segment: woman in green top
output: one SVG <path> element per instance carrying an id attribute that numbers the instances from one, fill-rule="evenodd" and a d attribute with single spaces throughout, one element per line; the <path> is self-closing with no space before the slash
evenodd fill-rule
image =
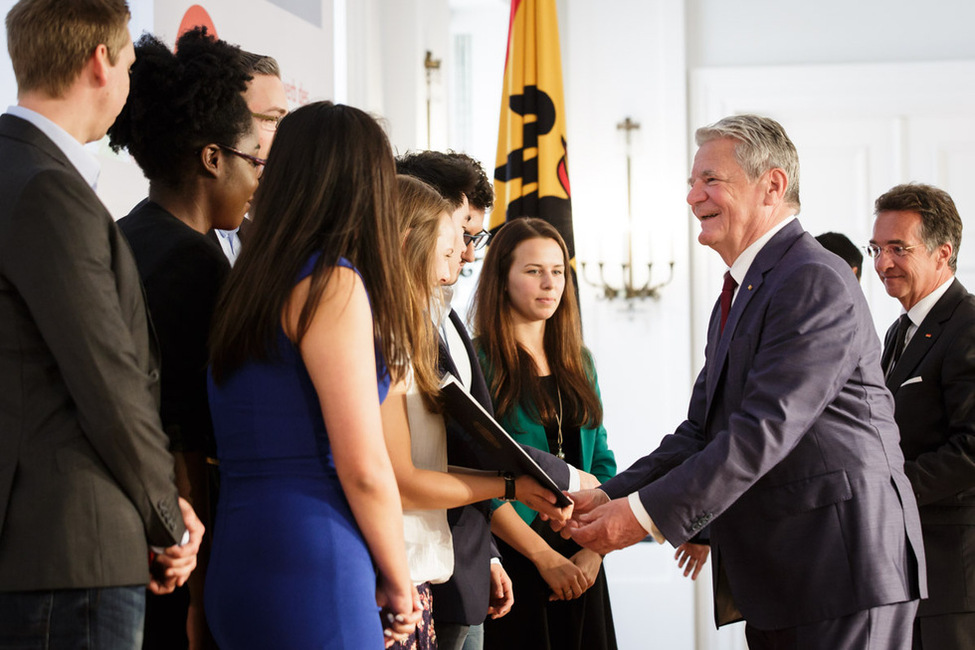
<path id="1" fill-rule="evenodd" d="M 603 481 L 615 475 L 616 465 L 602 422 L 602 409 L 592 356 L 583 346 L 578 311 L 565 243 L 553 227 L 540 219 L 524 218 L 508 222 L 496 235 L 486 256 L 474 302 L 475 343 L 492 396 L 497 419 L 518 442 L 545 450 Z M 499 537 L 505 569 L 511 577 L 517 598 L 509 615 L 485 623 L 485 648 L 530 648 L 534 650 L 554 648 L 616 649 L 616 642 L 606 580 L 600 556 L 552 532 L 547 523 L 536 518 L 536 512 L 520 504 L 503 504 L 495 512 L 491 530 Z"/>

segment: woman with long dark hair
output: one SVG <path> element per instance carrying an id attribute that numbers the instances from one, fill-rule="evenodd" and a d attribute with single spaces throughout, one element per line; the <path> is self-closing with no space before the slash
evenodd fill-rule
<path id="1" fill-rule="evenodd" d="M 580 322 L 565 243 L 554 227 L 539 219 L 521 218 L 506 223 L 495 236 L 486 255 L 474 301 L 475 344 L 492 396 L 497 419 L 516 441 L 547 451 L 603 481 L 615 475 L 616 465 L 602 422 L 603 411 L 592 357 L 582 343 Z M 495 511 L 491 529 L 501 540 L 500 549 L 517 598 L 507 617 L 485 621 L 485 648 L 547 650 L 617 648 L 605 575 L 599 555 L 562 538 L 524 504 L 505 504 Z"/>
<path id="2" fill-rule="evenodd" d="M 282 119 L 252 211 L 254 226 L 219 301 L 211 334 L 210 403 L 220 459 L 221 489 L 206 595 L 206 609 L 216 641 L 224 648 L 372 648 L 387 644 L 413 631 L 420 606 L 407 569 L 400 498 L 383 437 L 380 407 L 391 383 L 402 378 L 409 364 L 411 335 L 406 300 L 396 283 L 403 269 L 397 225 L 395 168 L 389 142 L 376 120 L 356 108 L 322 102 L 301 107 Z"/>
<path id="3" fill-rule="evenodd" d="M 249 78 L 238 48 L 216 39 L 200 28 L 181 35 L 175 52 L 152 35 L 145 35 L 135 44 L 137 58 L 131 69 L 128 100 L 109 133 L 113 149 L 127 148 L 149 180 L 149 196 L 118 223 L 134 251 L 161 355 L 161 419 L 175 457 L 177 483 L 181 495 L 192 504 L 207 529 L 211 529 L 206 457 L 213 454 L 213 433 L 206 392 L 207 337 L 218 292 L 230 269 L 219 248 L 204 235 L 212 228 L 237 228 L 256 187 L 263 163 L 249 110 L 242 94 Z M 186 586 L 170 596 L 148 596 L 143 648 L 172 649 L 210 646 L 203 614 L 203 584 L 210 536 L 205 537 L 199 556 L 199 565 Z"/>

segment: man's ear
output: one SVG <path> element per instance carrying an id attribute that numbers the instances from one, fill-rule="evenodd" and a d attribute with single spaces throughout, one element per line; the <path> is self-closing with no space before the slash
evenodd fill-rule
<path id="1" fill-rule="evenodd" d="M 953 247 L 951 243 L 947 242 L 940 245 L 935 251 L 939 265 L 947 266 L 953 252 Z"/>
<path id="2" fill-rule="evenodd" d="M 766 194 L 766 204 L 768 205 L 782 201 L 786 192 L 788 185 L 788 178 L 784 171 L 780 168 L 773 168 L 767 172 L 768 182 Z"/>
<path id="3" fill-rule="evenodd" d="M 112 66 L 106 44 L 98 44 L 90 57 L 86 67 L 90 68 L 90 74 L 95 83 L 99 87 L 103 87 L 109 84 L 109 71 Z"/>
<path id="4" fill-rule="evenodd" d="M 223 165 L 223 161 L 220 148 L 215 144 L 207 144 L 201 150 L 199 155 L 201 164 L 204 172 L 216 178 L 221 173 Z"/>

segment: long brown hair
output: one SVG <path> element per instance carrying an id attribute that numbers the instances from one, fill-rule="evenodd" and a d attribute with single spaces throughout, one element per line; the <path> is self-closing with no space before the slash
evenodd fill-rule
<path id="1" fill-rule="evenodd" d="M 430 279 L 434 264 L 434 256 L 441 220 L 449 214 L 450 206 L 432 187 L 418 179 L 405 175 L 397 175 L 399 197 L 399 226 L 403 244 L 403 253 L 406 281 L 411 302 L 411 314 L 414 337 L 412 363 L 415 382 L 428 408 L 439 413 L 439 374 L 437 364 L 438 334 L 429 310 L 435 289 Z"/>
<path id="2" fill-rule="evenodd" d="M 216 381 L 221 382 L 248 360 L 268 360 L 276 348 L 274 342 L 299 272 L 315 252 L 320 254 L 312 272 L 310 288 L 292 338 L 298 345 L 308 329 L 335 266 L 343 257 L 357 269 L 370 298 L 376 343 L 394 381 L 401 378 L 409 362 L 411 337 L 407 297 L 396 287 L 403 269 L 396 218 L 396 185 L 394 159 L 386 136 L 377 121 L 359 109 L 320 101 L 297 109 L 281 121 L 253 206 L 254 225 L 219 300 L 211 332 L 211 368 Z"/>
<path id="3" fill-rule="evenodd" d="M 566 268 L 564 289 L 559 306 L 545 324 L 543 346 L 548 363 L 561 394 L 575 406 L 576 426 L 596 427 L 602 422 L 602 407 L 592 381 L 594 370 L 591 357 L 582 342 L 579 313 L 572 276 L 569 272 L 569 255 L 564 241 L 556 229 L 545 221 L 535 218 L 519 218 L 506 223 L 492 240 L 483 264 L 473 306 L 473 320 L 476 342 L 489 365 L 486 373 L 496 412 L 503 417 L 520 403 L 544 423 L 554 423 L 558 412 L 555 404 L 540 386 L 535 362 L 531 355 L 516 339 L 511 315 L 512 307 L 507 291 L 507 282 L 517 246 L 526 240 L 538 238 L 554 240 L 560 246 Z"/>

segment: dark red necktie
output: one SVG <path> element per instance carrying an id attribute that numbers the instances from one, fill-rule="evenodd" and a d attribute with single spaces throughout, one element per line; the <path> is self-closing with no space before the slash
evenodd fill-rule
<path id="1" fill-rule="evenodd" d="M 720 301 L 721 317 L 719 334 L 723 331 L 728 315 L 730 311 L 735 289 L 737 288 L 738 284 L 732 276 L 729 270 L 724 275 L 724 282 L 720 297 Z"/>

